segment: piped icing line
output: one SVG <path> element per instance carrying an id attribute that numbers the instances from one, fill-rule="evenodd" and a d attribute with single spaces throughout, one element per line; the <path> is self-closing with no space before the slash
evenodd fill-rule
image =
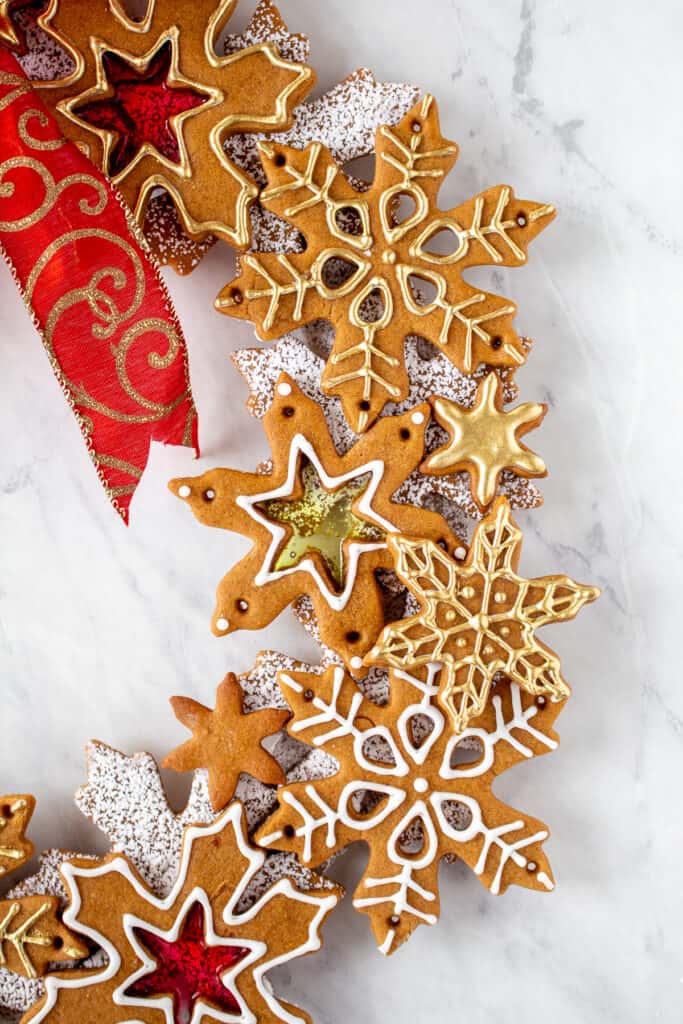
<path id="1" fill-rule="evenodd" d="M 291 1013 L 275 996 L 265 977 L 266 972 L 280 964 L 320 948 L 319 928 L 322 921 L 339 899 L 336 893 L 315 896 L 301 892 L 294 887 L 289 879 L 281 879 L 245 911 L 238 913 L 236 908 L 248 885 L 264 864 L 266 853 L 250 846 L 244 837 L 242 804 L 235 803 L 210 826 L 189 827 L 186 831 L 177 879 L 169 894 L 165 898 L 155 897 L 137 877 L 124 857 L 119 854 L 108 862 L 94 867 L 82 867 L 75 864 L 64 864 L 63 873 L 70 901 L 63 916 L 66 923 L 98 945 L 106 955 L 108 961 L 104 969 L 76 978 L 49 976 L 46 980 L 46 999 L 31 1021 L 44 1021 L 55 1007 L 61 989 L 78 989 L 110 980 L 119 972 L 122 961 L 120 953 L 103 933 L 77 921 L 82 904 L 77 882 L 78 878 L 97 878 L 109 873 L 117 873 L 123 876 L 136 894 L 157 911 L 167 912 L 174 906 L 183 888 L 188 872 L 193 842 L 197 839 L 217 835 L 230 825 L 233 829 L 239 853 L 247 860 L 247 867 L 224 909 L 223 918 L 226 925 L 243 925 L 254 919 L 266 903 L 278 895 L 319 908 L 309 924 L 307 939 L 297 947 L 254 967 L 252 974 L 259 994 L 271 1011 L 287 1024 L 305 1024 L 305 1018 Z M 216 1017 L 242 1024 L 257 1024 L 254 1015 L 246 1008 L 240 1017 Z M 239 937 L 239 944 L 252 949 L 248 963 L 256 962 L 258 943 Z M 127 935 L 137 921 L 132 915 L 123 915 Z M 118 1005 L 125 1005 L 119 987 L 114 998 Z M 200 889 L 195 889 L 192 895 L 206 906 Z M 164 1006 L 168 1024 L 174 1024 L 168 1006 Z M 182 912 L 177 918 L 173 931 L 183 919 Z M 200 1024 L 194 1014 L 190 1024 Z M 142 1024 L 131 1019 L 127 1024 Z M 137 943 L 132 947 L 138 952 Z"/>
<path id="2" fill-rule="evenodd" d="M 344 588 L 340 594 L 334 592 L 311 558 L 305 558 L 298 565 L 278 570 L 271 569 L 282 543 L 288 537 L 285 528 L 267 518 L 256 506 L 263 503 L 292 496 L 297 480 L 299 459 L 302 454 L 311 462 L 325 489 L 332 491 L 353 480 L 369 475 L 370 482 L 358 501 L 358 512 L 386 533 L 396 533 L 396 527 L 373 509 L 372 504 L 384 474 L 384 461 L 377 459 L 339 476 L 333 476 L 327 473 L 313 445 L 302 434 L 296 434 L 290 446 L 287 478 L 283 484 L 273 490 L 250 496 L 239 495 L 236 504 L 256 522 L 270 533 L 272 539 L 261 567 L 254 580 L 257 586 L 263 586 L 285 576 L 304 571 L 311 576 L 320 592 L 333 611 L 340 612 L 344 610 L 355 587 L 359 560 L 364 553 L 386 549 L 386 542 L 365 542 L 352 541 L 349 545 Z"/>

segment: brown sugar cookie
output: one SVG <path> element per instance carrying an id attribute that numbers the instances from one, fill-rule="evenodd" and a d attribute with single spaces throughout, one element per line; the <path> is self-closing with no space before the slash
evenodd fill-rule
<path id="1" fill-rule="evenodd" d="M 59 115 L 61 129 L 111 178 L 143 226 L 147 203 L 153 191 L 162 187 L 173 200 L 186 233 L 197 236 L 213 233 L 238 248 L 246 248 L 250 238 L 249 208 L 258 193 L 258 186 L 224 153 L 223 142 L 233 133 L 282 129 L 291 124 L 292 109 L 313 86 L 314 74 L 308 66 L 284 60 L 271 42 L 257 45 L 227 56 L 218 56 L 215 46 L 234 11 L 236 0 L 149 0 L 143 20 L 133 20 L 116 0 L 84 5 L 73 0 L 52 0 L 37 22 L 74 59 L 75 69 L 67 78 L 55 83 L 36 83 L 45 102 Z"/>
<path id="2" fill-rule="evenodd" d="M 88 954 L 89 948 L 77 939 L 60 920 L 60 901 L 57 897 L 40 895 L 13 899 L 0 900 L 0 967 L 4 967 L 25 978 L 34 979 L 44 975 L 52 963 L 70 960 L 83 960 Z"/>
<path id="3" fill-rule="evenodd" d="M 462 546 L 439 514 L 392 501 L 392 496 L 422 459 L 429 406 L 425 404 L 402 416 L 383 418 L 343 456 L 337 453 L 320 407 L 304 395 L 287 374 L 280 375 L 275 398 L 263 421 L 272 451 L 271 472 L 248 473 L 215 468 L 198 478 L 177 479 L 168 484 L 172 492 L 188 503 L 203 524 L 243 534 L 254 542 L 250 553 L 220 582 L 213 624 L 214 633 L 222 637 L 242 628 L 261 629 L 274 620 L 280 612 L 303 594 L 309 594 L 315 607 L 323 641 L 339 652 L 352 669 L 362 669 L 362 656 L 371 648 L 384 622 L 380 588 L 375 576 L 377 569 L 393 567 L 386 540 L 390 533 L 425 534 L 450 551 Z"/>
<path id="4" fill-rule="evenodd" d="M 339 889 L 303 892 L 283 877 L 246 910 L 239 908 L 242 898 L 264 862 L 266 854 L 253 848 L 246 835 L 243 807 L 237 802 L 212 824 L 187 828 L 176 881 L 167 896 L 161 899 L 150 890 L 126 858 L 118 854 L 93 867 L 92 862 L 74 861 L 62 869 L 71 900 L 64 917 L 69 925 L 89 936 L 105 953 L 107 962 L 102 967 L 53 974 L 44 999 L 25 1016 L 25 1021 L 76 1024 L 95 1020 L 100 1024 L 131 1019 L 156 1024 L 162 1016 L 180 1022 L 236 1019 L 268 1022 L 311 1021 L 306 1013 L 278 998 L 265 975 L 271 968 L 320 949 L 320 928 L 340 897 Z"/>
<path id="5" fill-rule="evenodd" d="M 32 857 L 34 850 L 33 844 L 26 838 L 25 833 L 35 809 L 36 800 L 31 794 L 0 796 L 0 877 L 19 868 Z"/>
<path id="6" fill-rule="evenodd" d="M 256 835 L 262 847 L 296 852 L 303 864 L 313 867 L 351 843 L 363 840 L 370 848 L 369 862 L 354 896 L 354 908 L 369 915 L 381 953 L 393 953 L 420 924 L 435 924 L 439 915 L 438 869 L 441 859 L 452 854 L 465 861 L 491 893 L 502 893 L 511 883 L 546 892 L 553 888 L 552 874 L 542 846 L 549 832 L 541 822 L 504 804 L 491 793 L 496 776 L 518 763 L 557 748 L 558 738 L 551 728 L 563 705 L 526 695 L 515 682 L 501 682 L 485 712 L 460 736 L 454 736 L 438 703 L 437 665 L 413 672 L 393 671 L 390 675 L 390 702 L 382 708 L 361 697 L 355 682 L 339 667 L 331 667 L 322 675 L 281 672 L 280 684 L 294 715 L 287 729 L 292 736 L 328 754 L 340 767 L 327 777 L 288 785 L 279 791 L 279 807 Z"/>
<path id="7" fill-rule="evenodd" d="M 288 711 L 270 708 L 243 714 L 243 690 L 234 673 L 229 673 L 217 689 L 216 706 L 213 711 L 194 700 L 182 697 L 173 697 L 171 702 L 176 718 L 193 733 L 193 737 L 166 757 L 163 763 L 164 767 L 183 772 L 204 768 L 208 771 L 209 794 L 214 812 L 222 810 L 233 797 L 242 771 L 271 786 L 285 782 L 285 775 L 280 765 L 262 746 L 263 739 L 278 732 L 290 716 Z"/>
<path id="8" fill-rule="evenodd" d="M 419 604 L 419 613 L 386 626 L 365 662 L 408 671 L 434 662 L 442 667 L 438 702 L 450 717 L 453 731 L 459 733 L 485 709 L 497 674 L 502 672 L 530 694 L 556 701 L 570 696 L 570 688 L 562 676 L 558 655 L 536 638 L 535 631 L 542 626 L 573 619 L 585 604 L 598 599 L 599 588 L 578 584 L 566 576 L 552 576 L 530 579 L 517 575 L 523 535 L 512 518 L 508 501 L 499 497 L 490 512 L 475 529 L 467 557 L 458 563 L 430 541 L 406 536 L 388 538 L 396 561 L 396 572 Z"/>
<path id="9" fill-rule="evenodd" d="M 506 470 L 513 470 L 523 478 L 547 476 L 547 469 L 542 459 L 522 443 L 520 438 L 540 425 L 549 409 L 546 404 L 526 403 L 505 412 L 502 383 L 494 373 L 490 373 L 479 384 L 475 405 L 469 410 L 443 396 L 430 398 L 435 419 L 450 435 L 449 442 L 429 455 L 420 468 L 424 474 L 447 475 L 466 469 L 470 477 L 470 489 L 472 497 L 481 511 L 485 510 L 495 498 L 502 473 Z"/>
<path id="10" fill-rule="evenodd" d="M 553 207 L 517 199 L 509 186 L 494 187 L 450 211 L 441 211 L 436 203 L 441 184 L 457 158 L 458 148 L 441 135 L 436 102 L 428 95 L 394 128 L 383 126 L 376 136 L 376 178 L 368 191 L 358 194 L 322 144 L 314 143 L 302 151 L 270 142 L 260 144 L 269 187 L 260 197 L 262 205 L 298 228 L 308 241 L 306 251 L 299 254 L 254 253 L 243 256 L 240 275 L 217 296 L 217 308 L 228 315 L 253 321 L 262 340 L 274 340 L 296 327 L 322 318 L 331 321 L 337 333 L 323 378 L 324 390 L 341 398 L 348 422 L 358 433 L 368 429 L 388 401 L 400 401 L 408 395 L 408 379 L 402 354 L 406 337 L 418 334 L 437 346 L 465 373 L 472 373 L 480 364 L 513 367 L 525 362 L 525 348 L 512 326 L 516 305 L 466 284 L 462 272 L 475 265 L 518 266 L 526 261 L 528 244 L 554 217 Z M 438 250 L 444 238 L 446 252 Z"/>

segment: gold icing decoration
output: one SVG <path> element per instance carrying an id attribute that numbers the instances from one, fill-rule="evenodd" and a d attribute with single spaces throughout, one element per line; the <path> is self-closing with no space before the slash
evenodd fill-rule
<path id="1" fill-rule="evenodd" d="M 28 979 L 35 979 L 44 975 L 50 963 L 58 961 L 81 960 L 87 957 L 88 949 L 59 921 L 60 902 L 57 897 L 40 895 L 0 901 L 0 967 L 7 968 Z"/>
<path id="2" fill-rule="evenodd" d="M 503 673 L 528 693 L 556 701 L 568 698 L 571 690 L 561 674 L 559 657 L 535 637 L 535 631 L 544 625 L 573 619 L 584 605 L 597 599 L 599 588 L 581 585 L 566 576 L 550 576 L 529 580 L 517 574 L 523 535 L 513 520 L 506 498 L 498 498 L 489 514 L 477 525 L 468 555 L 462 563 L 456 562 L 432 542 L 398 535 L 387 539 L 394 555 L 397 574 L 421 605 L 418 614 L 386 626 L 365 662 L 406 670 L 434 663 L 441 665 L 439 704 L 449 714 L 454 732 L 460 733 L 485 709 L 496 674 Z"/>
<path id="3" fill-rule="evenodd" d="M 224 153 L 223 140 L 232 133 L 281 130 L 292 125 L 291 111 L 313 86 L 314 72 L 305 65 L 283 60 L 273 43 L 262 43 L 220 58 L 215 48 L 236 7 L 238 0 L 150 0 L 141 21 L 128 16 L 119 0 L 104 0 L 96 6 L 56 0 L 50 0 L 47 11 L 38 18 L 39 23 L 72 57 L 76 67 L 70 77 L 53 84 L 36 83 L 44 100 L 59 115 L 62 129 L 106 174 L 118 134 L 113 128 L 98 127 L 78 115 L 86 106 L 116 97 L 107 77 L 106 58 L 110 54 L 142 75 L 164 47 L 170 47 L 170 65 L 165 83 L 166 88 L 191 90 L 206 101 L 171 117 L 170 126 L 178 145 L 179 162 L 168 158 L 152 143 L 141 144 L 134 158 L 111 177 L 142 227 L 149 198 L 156 189 L 163 188 L 173 200 L 186 233 L 197 238 L 211 233 L 239 248 L 247 248 L 250 236 L 249 208 L 258 194 L 257 185 Z"/>
<path id="4" fill-rule="evenodd" d="M 269 187 L 260 196 L 262 206 L 295 226 L 307 238 L 306 252 L 246 254 L 241 263 L 241 275 L 223 289 L 215 303 L 224 314 L 253 321 L 262 340 L 274 340 L 302 324 L 326 318 L 336 327 L 335 343 L 322 380 L 326 393 L 340 395 L 348 421 L 356 432 L 366 431 L 388 401 L 399 401 L 408 396 L 408 379 L 402 354 L 406 337 L 419 334 L 438 346 L 465 373 L 473 373 L 481 363 L 515 368 L 525 361 L 525 349 L 512 324 L 516 305 L 466 284 L 462 272 L 475 265 L 516 266 L 525 263 L 528 244 L 554 217 L 553 207 L 517 199 L 509 186 L 497 186 L 445 213 L 437 207 L 438 192 L 459 150 L 441 135 L 436 102 L 428 95 L 395 128 L 381 127 L 376 138 L 376 180 L 367 192 L 357 193 L 325 147 L 316 142 L 303 151 L 266 141 L 260 147 Z M 440 252 L 437 238 L 449 240 L 445 252 Z"/>
<path id="5" fill-rule="evenodd" d="M 451 435 L 448 443 L 431 454 L 420 467 L 425 474 L 444 475 L 467 469 L 470 476 L 472 497 L 483 512 L 495 497 L 501 473 L 507 468 L 524 477 L 542 477 L 547 475 L 547 469 L 542 459 L 519 441 L 520 437 L 539 426 L 548 411 L 545 404 L 525 403 L 509 411 L 503 411 L 502 382 L 495 373 L 490 373 L 479 385 L 474 406 L 467 410 L 455 402 L 439 397 L 432 398 L 431 402 L 435 419 Z"/>

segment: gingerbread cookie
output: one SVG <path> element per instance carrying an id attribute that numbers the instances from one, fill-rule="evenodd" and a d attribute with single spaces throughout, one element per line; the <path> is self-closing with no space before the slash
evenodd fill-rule
<path id="1" fill-rule="evenodd" d="M 465 269 L 476 265 L 513 266 L 525 263 L 528 243 L 549 223 L 555 213 L 551 206 L 518 200 L 507 185 L 491 189 L 451 211 L 441 211 L 436 204 L 441 183 L 457 158 L 457 147 L 441 137 L 436 102 L 429 95 L 394 128 L 383 126 L 376 137 L 376 177 L 371 189 L 359 196 L 324 147 L 315 142 L 303 152 L 270 142 L 260 144 L 269 187 L 261 196 L 262 205 L 298 228 L 309 243 L 304 254 L 246 254 L 241 262 L 241 275 L 221 291 L 216 304 L 221 313 L 253 321 L 262 340 L 274 340 L 298 325 L 320 319 L 330 319 L 337 333 L 322 381 L 326 392 L 339 395 L 347 418 L 356 432 L 366 431 L 388 401 L 401 401 L 409 392 L 403 354 L 405 338 L 416 333 L 438 346 L 464 373 L 472 373 L 481 364 L 514 367 L 524 362 L 525 350 L 512 325 L 516 306 L 464 283 Z M 439 251 L 438 243 L 447 238 L 446 254 Z"/>
<path id="2" fill-rule="evenodd" d="M 538 427 L 546 415 L 548 407 L 544 404 L 526 403 L 510 411 L 504 411 L 501 381 L 491 372 L 479 385 L 475 404 L 470 410 L 447 398 L 434 396 L 431 400 L 435 419 L 450 435 L 449 442 L 431 453 L 420 468 L 423 473 L 441 476 L 464 470 L 469 472 L 471 494 L 480 510 L 484 512 L 495 498 L 503 471 L 512 469 L 522 477 L 542 477 L 547 475 L 547 469 L 542 459 L 522 443 L 520 437 Z"/>
<path id="3" fill-rule="evenodd" d="M 243 692 L 237 677 L 230 672 L 218 688 L 214 711 L 189 698 L 177 697 L 170 699 L 176 718 L 193 733 L 193 738 L 168 755 L 163 763 L 165 767 L 184 772 L 203 768 L 207 770 L 209 793 L 213 810 L 217 812 L 223 809 L 235 794 L 241 773 L 245 772 L 270 785 L 282 784 L 285 780 L 283 769 L 262 745 L 262 741 L 280 730 L 290 715 L 286 710 L 266 709 L 243 714 Z"/>
<path id="4" fill-rule="evenodd" d="M 291 111 L 313 85 L 315 75 L 309 67 L 284 60 L 272 43 L 263 43 L 220 58 L 214 47 L 235 9 L 235 0 L 150 0 L 143 20 L 133 20 L 115 0 L 85 6 L 71 0 L 50 0 L 47 11 L 37 19 L 41 27 L 71 55 L 76 67 L 67 79 L 54 83 L 36 83 L 44 100 L 58 113 L 64 134 L 84 149 L 96 165 L 111 177 L 142 225 L 151 193 L 161 187 L 172 197 L 186 233 L 197 236 L 212 233 L 241 249 L 247 247 L 250 237 L 249 209 L 259 189 L 226 155 L 222 144 L 231 133 L 282 129 L 291 124 Z"/>
<path id="5" fill-rule="evenodd" d="M 115 854 L 97 866 L 76 860 L 62 869 L 71 900 L 64 920 L 99 945 L 108 961 L 101 969 L 55 974 L 48 979 L 46 997 L 24 1020 L 80 1024 L 87 1020 L 119 1022 L 123 1016 L 152 1022 L 163 1009 L 167 1020 L 179 1022 L 212 1018 L 292 1022 L 296 1019 L 310 1021 L 306 1013 L 278 999 L 265 975 L 270 969 L 321 948 L 320 926 L 338 902 L 340 891 L 302 892 L 288 879 L 281 879 L 245 911 L 238 909 L 245 892 L 265 861 L 264 853 L 255 849 L 247 839 L 243 807 L 236 803 L 211 825 L 187 828 L 177 878 L 165 899 L 155 896 L 125 857 Z"/>
<path id="6" fill-rule="evenodd" d="M 420 90 L 407 84 L 377 82 L 369 69 L 359 69 L 324 95 L 295 107 L 293 128 L 268 136 L 262 133 L 247 133 L 229 137 L 224 145 L 227 156 L 262 187 L 267 183 L 258 152 L 258 142 L 266 138 L 302 149 L 316 139 L 326 145 L 338 163 L 344 165 L 371 152 L 375 133 L 381 124 L 395 124 L 416 102 Z M 179 273 L 188 273 L 196 267 L 216 239 L 209 238 L 196 242 L 184 233 L 171 202 L 162 193 L 150 200 L 144 230 L 155 255 L 161 262 L 171 264 Z M 269 40 L 275 41 L 282 56 L 302 62 L 308 60 L 308 41 L 303 37 L 289 35 L 270 3 L 259 5 L 250 25 L 241 36 L 227 38 L 228 52 Z M 252 247 L 256 251 L 301 252 L 304 242 L 298 230 L 263 207 L 257 199 L 251 209 Z M 354 187 L 361 191 L 367 184 L 352 176 Z"/>
<path id="7" fill-rule="evenodd" d="M 492 893 L 503 893 L 510 883 L 544 891 L 553 889 L 552 875 L 542 845 L 549 833 L 542 823 L 503 804 L 491 793 L 495 777 L 515 764 L 556 748 L 559 740 L 551 729 L 562 705 L 527 695 L 514 682 L 501 682 L 483 715 L 461 736 L 454 736 L 438 703 L 437 665 L 412 673 L 392 671 L 389 703 L 382 709 L 361 697 L 353 680 L 339 667 L 330 667 L 322 677 L 305 673 L 281 673 L 280 682 L 294 715 L 288 727 L 290 734 L 328 753 L 339 766 L 329 777 L 284 787 L 279 793 L 279 808 L 257 833 L 257 840 L 263 847 L 295 851 L 305 865 L 315 866 L 349 844 L 362 839 L 370 848 L 370 860 L 354 896 L 355 909 L 368 914 L 381 952 L 391 954 L 420 924 L 435 924 L 439 914 L 438 868 L 441 858 L 450 854 L 464 860 Z"/>
<path id="8" fill-rule="evenodd" d="M 466 559 L 457 563 L 432 542 L 407 536 L 388 538 L 395 557 L 397 573 L 419 603 L 419 613 L 385 627 L 366 662 L 408 671 L 433 663 L 441 666 L 439 703 L 450 717 L 453 730 L 458 734 L 485 709 L 497 673 L 503 673 L 530 694 L 558 701 L 570 696 L 570 690 L 561 673 L 559 657 L 534 636 L 540 626 L 573 619 L 585 604 L 598 599 L 600 589 L 579 584 L 566 576 L 549 576 L 530 580 L 517 575 L 523 536 L 510 514 L 509 502 L 500 497 L 476 530 Z"/>
<path id="9" fill-rule="evenodd" d="M 197 478 L 177 479 L 168 484 L 172 492 L 189 504 L 197 518 L 207 525 L 240 533 L 254 541 L 250 553 L 221 581 L 213 624 L 214 634 L 223 637 L 241 628 L 262 629 L 304 593 L 311 595 L 324 641 L 340 653 L 350 667 L 361 671 L 363 655 L 371 648 L 384 622 L 381 598 L 375 572 L 392 566 L 386 540 L 389 533 L 425 533 L 450 551 L 462 546 L 439 514 L 394 502 L 392 496 L 422 459 L 429 406 L 422 406 L 400 417 L 382 419 L 342 457 L 334 448 L 321 408 L 305 396 L 286 374 L 280 375 L 276 397 L 263 421 L 273 455 L 271 471 L 252 473 L 215 469 Z"/>
<path id="10" fill-rule="evenodd" d="M 317 402 L 324 411 L 336 449 L 343 454 L 356 442 L 357 436 L 346 421 L 337 398 L 325 394 L 320 384 L 325 361 L 322 352 L 329 352 L 335 335 L 329 323 L 320 321 L 283 338 L 274 347 L 241 349 L 231 355 L 232 361 L 247 383 L 249 390 L 247 406 L 251 414 L 261 419 L 272 403 L 278 376 L 284 371 L 288 372 L 307 396 Z M 480 389 L 489 375 L 485 368 L 466 376 L 442 353 L 415 336 L 406 341 L 405 360 L 410 382 L 408 399 L 398 404 L 388 403 L 382 415 L 401 415 L 414 406 L 441 395 L 464 413 L 476 406 Z M 395 500 L 439 511 L 446 518 L 454 532 L 462 536 L 469 535 L 472 525 L 468 520 L 480 520 L 482 513 L 473 495 L 470 477 L 466 471 L 452 471 L 439 475 L 428 472 L 424 463 L 421 471 L 415 470 L 396 493 Z M 516 469 L 508 470 L 501 467 L 497 480 L 497 490 L 509 499 L 512 508 L 536 508 L 542 504 L 542 496 L 536 487 Z M 505 405 L 513 401 L 519 394 L 512 369 L 500 369 L 490 374 L 497 382 L 498 396 Z M 426 453 L 434 453 L 444 444 L 445 432 L 433 421 L 425 432 Z M 526 351 L 530 350 L 531 342 L 524 338 Z"/>
<path id="11" fill-rule="evenodd" d="M 19 868 L 30 859 L 34 851 L 33 845 L 24 835 L 35 809 L 35 798 L 27 794 L 22 795 L 0 796 L 0 877 Z"/>

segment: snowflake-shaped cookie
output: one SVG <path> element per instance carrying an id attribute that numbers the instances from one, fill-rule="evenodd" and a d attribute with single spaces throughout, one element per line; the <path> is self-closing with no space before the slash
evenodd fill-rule
<path id="1" fill-rule="evenodd" d="M 309 66 L 285 60 L 271 41 L 248 47 L 220 57 L 214 47 L 235 9 L 235 0 L 150 0 L 141 20 L 128 15 L 117 0 L 84 6 L 72 0 L 53 0 L 37 22 L 74 60 L 74 71 L 63 81 L 36 84 L 45 102 L 58 113 L 64 135 L 79 144 L 116 185 L 142 225 L 149 198 L 160 187 L 172 198 L 186 232 L 199 237 L 210 232 L 241 249 L 250 243 L 249 207 L 258 195 L 258 186 L 226 154 L 222 145 L 230 134 L 283 129 L 292 123 L 292 110 L 311 88 L 315 77 Z"/>
<path id="2" fill-rule="evenodd" d="M 226 314 L 253 321 L 262 340 L 274 340 L 300 324 L 322 318 L 332 321 L 337 331 L 323 379 L 324 390 L 341 397 L 345 414 L 356 432 L 366 431 L 388 401 L 400 401 L 408 395 L 408 378 L 402 354 L 406 336 L 420 334 L 436 345 L 465 373 L 472 373 L 481 364 L 514 367 L 525 361 L 524 346 L 512 326 L 515 305 L 464 283 L 463 270 L 476 265 L 520 265 L 525 262 L 528 243 L 552 220 L 554 208 L 516 199 L 508 185 L 491 189 L 450 211 L 443 212 L 435 205 L 441 183 L 457 157 L 457 147 L 441 136 L 435 100 L 429 95 L 394 128 L 383 126 L 376 137 L 377 168 L 374 183 L 365 194 L 356 192 L 323 145 L 316 143 L 301 151 L 267 141 L 260 148 L 270 187 L 260 196 L 263 205 L 299 228 L 309 244 L 304 254 L 247 254 L 242 261 L 242 273 L 218 295 L 217 308 Z M 447 253 L 441 253 L 436 243 L 447 237 Z"/>
<path id="3" fill-rule="evenodd" d="M 239 909 L 243 896 L 263 866 L 266 856 L 248 842 L 243 806 L 235 803 L 213 824 L 186 829 L 177 878 L 165 898 L 155 895 L 123 855 L 115 855 L 96 865 L 86 861 L 74 861 L 62 869 L 71 900 L 64 919 L 104 951 L 108 962 L 99 969 L 51 975 L 46 982 L 46 998 L 26 1016 L 25 1021 L 51 1020 L 81 1024 L 86 1020 L 119 1022 L 123 1019 L 164 1020 L 169 1024 L 197 1022 L 208 1018 L 217 1021 L 311 1021 L 307 1014 L 278 999 L 265 975 L 270 969 L 321 948 L 320 927 L 338 901 L 340 891 L 302 892 L 287 878 L 277 882 L 246 910 Z"/>
<path id="4" fill-rule="evenodd" d="M 533 696 L 541 695 L 555 701 L 567 698 L 571 691 L 562 676 L 559 657 L 534 635 L 538 627 L 573 619 L 585 604 L 598 599 L 600 589 L 579 584 L 566 576 L 550 576 L 528 579 L 518 574 L 523 535 L 510 515 L 510 505 L 501 497 L 477 527 L 466 560 L 458 563 L 430 541 L 407 536 L 388 538 L 395 557 L 397 574 L 419 603 L 418 613 L 386 626 L 367 658 L 368 663 L 408 670 L 435 663 L 442 666 L 439 702 L 451 719 L 456 734 L 483 711 L 496 676 L 501 671 Z"/>
<path id="5" fill-rule="evenodd" d="M 436 703 L 438 670 L 434 665 L 420 673 L 391 672 L 391 701 L 381 709 L 362 697 L 352 679 L 339 667 L 330 667 L 323 676 L 282 672 L 279 680 L 293 712 L 289 733 L 325 752 L 338 763 L 338 770 L 326 778 L 289 785 L 279 791 L 279 808 L 257 833 L 257 841 L 265 847 L 295 851 L 305 865 L 315 866 L 354 841 L 364 840 L 371 849 L 368 865 L 354 896 L 354 907 L 369 915 L 381 952 L 392 953 L 420 923 L 435 924 L 439 914 L 438 871 L 441 858 L 452 854 L 464 860 L 495 895 L 512 883 L 543 891 L 553 889 L 552 875 L 542 845 L 549 832 L 542 823 L 503 804 L 491 793 L 495 777 L 516 763 L 556 748 L 558 740 L 551 727 L 562 706 L 523 693 L 515 683 L 501 682 L 483 716 L 458 737 L 447 727 L 447 718 Z"/>

